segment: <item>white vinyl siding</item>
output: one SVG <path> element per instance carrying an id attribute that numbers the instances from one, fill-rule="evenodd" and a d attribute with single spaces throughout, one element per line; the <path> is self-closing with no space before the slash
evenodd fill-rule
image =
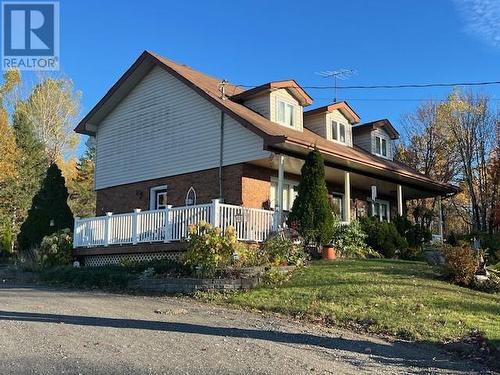
<path id="1" fill-rule="evenodd" d="M 221 111 L 186 85 L 160 67 L 154 67 L 97 127 L 96 189 L 208 169 L 218 167 L 220 154 L 220 123 Z M 224 166 L 268 157 L 269 153 L 264 151 L 262 138 L 242 126 L 229 116 L 225 114 L 224 151 Z"/>
<path id="2" fill-rule="evenodd" d="M 297 100 L 285 89 L 278 89 L 270 93 L 270 106 L 271 110 L 270 115 L 270 120 L 276 123 L 284 124 L 278 120 L 278 112 L 280 107 L 279 103 L 282 102 L 290 104 L 293 106 L 293 114 L 289 115 L 293 118 L 293 128 L 302 132 L 303 128 L 303 108 Z"/>
<path id="3" fill-rule="evenodd" d="M 351 125 L 346 117 L 344 117 L 341 112 L 337 110 L 331 111 L 333 112 L 316 114 L 311 116 L 306 116 L 304 127 L 329 140 L 335 140 L 333 132 L 333 122 L 337 123 L 337 136 L 336 140 L 340 143 L 342 143 L 352 147 L 352 134 Z M 344 142 L 339 141 L 340 135 L 339 123 L 344 125 Z"/>

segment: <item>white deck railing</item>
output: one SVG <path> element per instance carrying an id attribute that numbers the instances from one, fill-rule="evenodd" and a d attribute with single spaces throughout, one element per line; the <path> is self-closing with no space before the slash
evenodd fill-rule
<path id="1" fill-rule="evenodd" d="M 75 219 L 74 234 L 74 248 L 144 243 L 177 241 L 187 238 L 189 226 L 204 221 L 208 222 L 224 231 L 228 226 L 235 227 L 237 238 L 242 241 L 249 241 L 262 242 L 267 238 L 273 229 L 277 229 L 277 214 L 273 211 L 249 208 L 220 203 L 219 200 L 213 200 L 212 203 L 192 206 L 178 207 L 167 206 L 167 209 L 142 212 L 138 209 L 131 213 L 113 215 L 109 213 L 101 217 Z"/>

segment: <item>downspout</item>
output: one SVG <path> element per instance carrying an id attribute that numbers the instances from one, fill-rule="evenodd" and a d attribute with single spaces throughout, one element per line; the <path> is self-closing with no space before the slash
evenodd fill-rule
<path id="1" fill-rule="evenodd" d="M 222 202 L 224 201 L 223 192 L 223 168 L 224 146 L 224 113 L 225 112 L 221 111 L 220 120 L 220 141 L 219 174 L 219 198 Z"/>

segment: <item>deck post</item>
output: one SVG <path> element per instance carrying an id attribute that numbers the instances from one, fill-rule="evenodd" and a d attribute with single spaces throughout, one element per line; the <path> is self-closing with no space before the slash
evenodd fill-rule
<path id="1" fill-rule="evenodd" d="M 134 245 L 138 243 L 139 219 L 139 214 L 141 211 L 142 210 L 137 208 L 133 210 L 132 223 L 132 244 L 134 244 Z"/>
<path id="2" fill-rule="evenodd" d="M 164 228 L 164 242 L 166 243 L 171 241 L 172 239 L 172 224 L 170 218 L 170 217 L 172 205 L 166 205 L 165 211 Z"/>
<path id="3" fill-rule="evenodd" d="M 112 231 L 111 224 L 111 216 L 114 214 L 111 212 L 106 212 L 105 220 L 104 235 L 104 245 L 105 247 L 109 246 L 109 245 L 111 238 Z"/>
<path id="4" fill-rule="evenodd" d="M 403 198 L 402 189 L 402 185 L 398 184 L 397 187 L 397 203 L 398 215 L 402 217 L 403 215 Z"/>
<path id="5" fill-rule="evenodd" d="M 348 223 L 350 223 L 351 219 L 351 208 L 350 187 L 350 172 L 344 171 L 344 199 L 343 203 L 344 207 L 344 221 Z"/>
<path id="6" fill-rule="evenodd" d="M 276 224 L 280 227 L 283 223 L 283 197 L 284 175 L 284 155 L 279 154 L 278 157 L 278 177 L 277 194 L 277 198 L 276 211 L 278 212 L 277 219 L 278 223 Z"/>
<path id="7" fill-rule="evenodd" d="M 74 222 L 73 239 L 73 248 L 77 248 L 78 246 L 78 242 L 77 238 L 79 235 L 78 231 L 79 225 L 78 220 L 79 222 L 80 218 L 75 216 L 74 218 Z"/>
<path id="8" fill-rule="evenodd" d="M 213 227 L 220 227 L 221 223 L 220 222 L 220 200 L 218 199 L 213 199 L 212 201 L 211 214 L 211 223 Z"/>

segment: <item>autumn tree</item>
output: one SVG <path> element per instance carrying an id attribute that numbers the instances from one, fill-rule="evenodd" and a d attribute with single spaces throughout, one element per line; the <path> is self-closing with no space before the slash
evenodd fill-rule
<path id="1" fill-rule="evenodd" d="M 456 175 L 457 164 L 453 155 L 451 143 L 446 126 L 438 120 L 439 103 L 433 102 L 426 102 L 419 105 L 415 113 L 406 114 L 402 120 L 404 132 L 404 137 L 396 152 L 396 159 L 434 180 L 445 183 L 451 183 Z M 408 202 L 408 211 L 413 217 L 414 221 L 429 230 L 437 215 L 435 198 L 427 198 L 425 199 L 416 199 Z"/>
<path id="2" fill-rule="evenodd" d="M 74 150 L 78 142 L 78 137 L 73 131 L 75 124 L 76 117 L 79 113 L 80 101 L 80 93 L 74 91 L 73 84 L 71 80 L 63 78 L 58 79 L 48 78 L 35 86 L 28 98 L 23 104 L 21 108 L 33 126 L 37 139 L 44 145 L 46 154 L 50 163 L 62 159 Z"/>
<path id="3" fill-rule="evenodd" d="M 87 143 L 87 148 L 85 152 L 79 160 L 76 167 L 77 171 L 76 176 L 71 184 L 70 193 L 70 205 L 75 215 L 81 217 L 86 217 L 95 215 L 96 199 L 94 188 L 95 155 L 96 153 L 95 146 L 90 139 Z"/>
<path id="4" fill-rule="evenodd" d="M 489 101 L 487 97 L 470 93 L 464 94 L 459 91 L 455 91 L 440 105 L 438 116 L 440 121 L 445 125 L 448 130 L 454 153 L 458 161 L 458 177 L 464 184 L 470 200 L 472 227 L 474 231 L 491 231 L 489 224 L 489 219 L 492 207 L 498 195 L 494 192 L 498 185 L 491 178 L 490 167 L 494 158 L 494 153 L 498 146 L 497 119 L 490 108 Z"/>
<path id="5" fill-rule="evenodd" d="M 5 107 L 5 98 L 19 83 L 20 77 L 18 71 L 6 71 L 3 77 L 4 81 L 0 88 L 0 240 L 2 244 L 3 251 L 8 251 L 12 250 L 11 237 L 13 222 L 12 212 L 16 191 L 15 186 L 18 176 L 17 163 L 20 153 L 15 141 L 15 137 L 9 123 L 9 118 L 8 113 Z"/>

